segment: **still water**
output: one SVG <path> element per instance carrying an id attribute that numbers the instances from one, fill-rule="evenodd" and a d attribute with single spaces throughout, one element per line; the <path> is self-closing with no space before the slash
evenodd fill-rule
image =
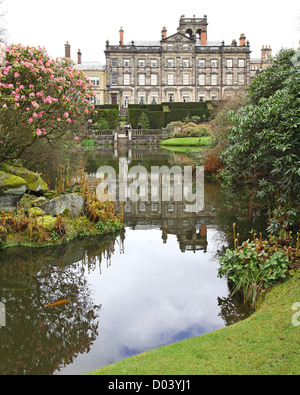
<path id="1" fill-rule="evenodd" d="M 237 222 L 242 237 L 248 237 L 251 229 L 259 230 L 259 226 L 249 213 L 249 208 L 241 206 L 235 194 L 225 194 L 218 183 L 205 180 L 204 205 L 199 213 L 190 213 L 182 202 L 128 203 L 124 208 L 125 231 L 115 238 L 81 240 L 55 248 L 30 249 L 18 248 L 1 251 L 0 262 L 0 374 L 80 375 L 144 351 L 221 328 L 246 317 L 248 313 L 241 304 L 229 297 L 227 282 L 217 277 L 219 254 L 231 243 L 233 222 Z M 111 165 L 117 170 L 120 158 L 126 158 L 128 165 L 159 166 L 170 166 L 187 163 L 186 155 L 153 148 L 136 147 L 129 150 L 125 147 L 118 151 L 108 147 L 86 154 L 86 171 L 93 175 L 101 165 Z M 63 304 L 51 305 L 62 299 Z"/>

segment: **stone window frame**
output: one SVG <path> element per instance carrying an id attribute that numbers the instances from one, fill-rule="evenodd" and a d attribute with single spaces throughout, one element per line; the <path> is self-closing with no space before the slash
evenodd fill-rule
<path id="1" fill-rule="evenodd" d="M 170 86 L 174 86 L 175 84 L 175 75 L 174 73 L 171 73 L 167 74 L 167 85 Z"/>
<path id="2" fill-rule="evenodd" d="M 158 66 L 158 62 L 157 59 L 151 59 L 150 62 L 150 67 L 155 68 L 159 67 Z M 152 63 L 155 62 L 154 64 Z"/>
<path id="3" fill-rule="evenodd" d="M 129 86 L 130 84 L 130 73 L 124 73 L 123 76 L 123 85 L 125 86 Z"/>
<path id="4" fill-rule="evenodd" d="M 98 76 L 88 76 L 89 81 L 93 84 L 94 87 L 99 87 L 100 85 L 100 77 Z"/>
<path id="5" fill-rule="evenodd" d="M 199 59 L 198 62 L 198 67 L 201 68 L 205 68 L 206 66 L 206 59 Z"/>
<path id="6" fill-rule="evenodd" d="M 118 85 L 118 73 L 112 73 L 111 76 L 111 85 Z"/>
<path id="7" fill-rule="evenodd" d="M 199 86 L 205 86 L 206 84 L 206 74 L 204 73 L 200 73 L 199 76 L 198 83 L 199 81 Z M 203 83 L 200 82 L 202 82 L 201 79 L 202 77 L 203 79 Z"/>
<path id="8" fill-rule="evenodd" d="M 190 85 L 190 74 L 187 73 L 183 73 L 182 76 L 182 85 L 186 86 Z"/>
<path id="9" fill-rule="evenodd" d="M 157 86 L 158 84 L 158 75 L 156 73 L 152 73 L 150 76 L 150 85 L 153 86 Z"/>
<path id="10" fill-rule="evenodd" d="M 124 58 L 123 61 L 123 66 L 126 67 L 130 67 L 130 59 L 128 58 Z"/>
<path id="11" fill-rule="evenodd" d="M 231 86 L 233 85 L 233 73 L 227 73 L 226 76 L 226 85 Z"/>
<path id="12" fill-rule="evenodd" d="M 183 92 L 182 97 L 183 102 L 190 102 L 190 95 L 188 93 L 184 93 Z"/>
<path id="13" fill-rule="evenodd" d="M 216 59 L 211 59 L 210 64 L 211 68 L 217 68 L 218 66 L 218 60 Z"/>
<path id="14" fill-rule="evenodd" d="M 138 67 L 141 68 L 145 68 L 145 59 L 138 59 Z"/>
<path id="15" fill-rule="evenodd" d="M 166 60 L 166 64 L 167 68 L 173 68 L 174 66 L 174 58 L 167 58 Z"/>
<path id="16" fill-rule="evenodd" d="M 244 68 L 245 66 L 245 59 L 243 58 L 239 58 L 238 61 L 238 67 L 240 68 Z"/>
<path id="17" fill-rule="evenodd" d="M 190 67 L 190 59 L 188 58 L 183 58 L 182 61 L 182 67 L 185 68 Z"/>
<path id="18" fill-rule="evenodd" d="M 226 61 L 226 67 L 229 68 L 233 68 L 233 58 L 227 58 Z"/>
<path id="19" fill-rule="evenodd" d="M 111 58 L 111 67 L 118 67 L 118 58 Z"/>
<path id="20" fill-rule="evenodd" d="M 211 73 L 210 78 L 210 85 L 213 86 L 217 86 L 218 84 L 218 74 L 216 73 Z"/>
<path id="21" fill-rule="evenodd" d="M 146 84 L 146 75 L 144 73 L 140 73 L 139 75 L 138 73 L 138 85 L 141 86 L 145 86 Z"/>
<path id="22" fill-rule="evenodd" d="M 244 73 L 239 73 L 238 76 L 238 85 L 240 86 L 244 86 L 245 84 L 245 78 Z"/>

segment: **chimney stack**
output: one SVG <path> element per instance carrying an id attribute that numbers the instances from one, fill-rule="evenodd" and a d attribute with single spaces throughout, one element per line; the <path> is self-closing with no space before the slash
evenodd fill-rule
<path id="1" fill-rule="evenodd" d="M 201 28 L 200 37 L 201 44 L 202 46 L 206 46 L 207 42 L 207 30 L 206 26 L 202 26 Z"/>
<path id="2" fill-rule="evenodd" d="M 68 44 L 68 40 L 65 45 L 65 57 L 70 59 L 71 57 L 71 47 L 69 43 Z"/>
<path id="3" fill-rule="evenodd" d="M 239 40 L 240 40 L 240 44 L 238 45 L 242 46 L 245 46 L 246 44 L 246 38 L 244 34 L 242 33 Z"/>
<path id="4" fill-rule="evenodd" d="M 163 27 L 161 32 L 162 36 L 162 39 L 166 39 L 167 37 L 167 32 L 166 27 Z"/>
<path id="5" fill-rule="evenodd" d="M 122 26 L 119 32 L 120 34 L 120 45 L 123 46 L 124 44 L 123 38 L 124 30 L 122 28 Z"/>
<path id="6" fill-rule="evenodd" d="M 78 64 L 81 64 L 82 63 L 82 59 L 81 56 L 82 58 L 82 54 L 79 48 L 78 50 L 78 54 L 77 52 L 78 58 Z"/>

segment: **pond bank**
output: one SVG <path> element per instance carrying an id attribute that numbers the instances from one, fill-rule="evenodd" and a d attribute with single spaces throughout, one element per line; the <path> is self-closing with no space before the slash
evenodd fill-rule
<path id="1" fill-rule="evenodd" d="M 30 187 L 25 179 L 11 174 L 22 171 L 25 175 L 30 174 L 35 174 L 23 168 L 16 168 L 10 165 L 8 173 L 0 172 L 1 179 L 0 190 L 3 194 L 0 206 L 0 249 L 19 246 L 34 247 L 46 247 L 64 244 L 77 238 L 95 236 L 102 236 L 120 231 L 123 227 L 122 218 L 116 213 L 115 203 L 108 200 L 99 202 L 94 190 L 89 186 L 86 174 L 82 171 L 80 179 L 71 183 L 65 173 L 61 173 L 54 190 L 48 190 L 48 186 L 39 176 L 39 191 L 38 197 Z M 14 182 L 13 186 L 3 183 L 8 179 Z M 40 184 L 44 185 L 42 190 Z M 19 185 L 23 187 L 20 191 Z"/>
<path id="2" fill-rule="evenodd" d="M 94 375 L 240 375 L 294 375 L 300 373 L 300 354 L 299 349 L 300 323 L 297 319 L 297 309 L 299 309 L 295 303 L 300 300 L 300 271 L 297 271 L 294 277 L 276 286 L 264 296 L 264 299 L 255 313 L 245 320 L 199 337 L 192 338 L 151 350 L 90 373 Z"/>

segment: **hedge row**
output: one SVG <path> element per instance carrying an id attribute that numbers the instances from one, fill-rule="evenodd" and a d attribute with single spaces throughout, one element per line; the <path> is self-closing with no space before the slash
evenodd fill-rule
<path id="1" fill-rule="evenodd" d="M 128 113 L 129 121 L 134 129 L 137 128 L 138 123 L 140 117 L 142 113 L 146 113 L 147 116 L 151 125 L 150 128 L 153 129 L 159 129 L 167 126 L 170 122 L 175 121 L 183 121 L 187 117 L 196 116 L 200 116 L 202 123 L 210 119 L 210 115 L 212 108 L 211 102 L 197 102 L 195 103 L 191 102 L 185 103 L 173 102 L 171 103 L 163 103 L 160 105 L 141 105 L 133 104 L 128 106 Z"/>
<path id="2" fill-rule="evenodd" d="M 110 129 L 116 129 L 118 125 L 118 105 L 98 105 L 94 108 L 99 112 L 93 116 L 93 123 L 102 121 L 103 120 L 107 121 Z"/>

